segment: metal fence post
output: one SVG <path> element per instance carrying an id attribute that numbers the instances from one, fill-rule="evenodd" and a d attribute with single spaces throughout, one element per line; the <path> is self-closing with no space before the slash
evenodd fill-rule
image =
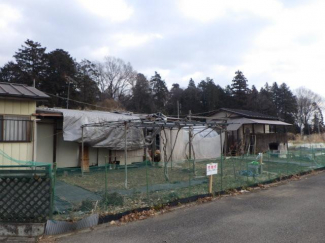
<path id="1" fill-rule="evenodd" d="M 127 122 L 125 122 L 124 125 L 125 125 L 124 128 L 125 132 L 124 130 L 125 135 L 124 133 L 125 143 L 125 147 L 124 151 L 125 153 L 124 157 L 125 163 L 125 187 L 127 190 L 128 183 L 127 168 Z"/>
<path id="2" fill-rule="evenodd" d="M 221 161 L 220 166 L 221 172 L 220 176 L 221 174 L 221 185 L 220 187 L 222 192 L 223 190 L 223 151 L 222 136 L 222 130 L 220 130 L 220 152 L 221 158 L 220 156 Z"/>
<path id="3" fill-rule="evenodd" d="M 108 177 L 107 172 L 108 174 L 107 165 L 107 156 L 105 156 L 105 194 L 104 192 L 105 198 L 105 211 L 107 211 L 107 193 L 108 187 L 107 189 L 108 185 L 107 184 L 108 182 L 107 175 Z"/>
<path id="4" fill-rule="evenodd" d="M 53 215 L 55 199 L 55 192 L 56 176 L 56 166 L 57 168 L 56 162 L 54 162 L 53 167 L 53 174 L 51 191 L 51 194 L 52 198 L 51 196 L 50 211 L 50 219 L 53 219 Z M 49 171 L 49 176 L 51 176 L 51 171 Z M 49 166 L 49 170 L 51 169 Z"/>

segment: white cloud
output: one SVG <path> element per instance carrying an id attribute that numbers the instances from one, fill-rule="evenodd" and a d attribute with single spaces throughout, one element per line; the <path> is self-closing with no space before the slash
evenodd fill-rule
<path id="1" fill-rule="evenodd" d="M 19 19 L 20 21 L 21 16 L 20 12 L 16 9 L 8 5 L 4 4 L 0 4 L 0 29 L 1 31 L 5 31 L 10 30 L 10 26 L 11 24 L 17 22 Z"/>
<path id="2" fill-rule="evenodd" d="M 22 15 L 21 15 L 20 11 L 13 7 L 6 4 L 0 4 L 0 41 L 2 46 L 5 47 L 10 45 L 20 39 L 20 35 L 21 35 L 16 29 L 16 25 L 20 23 L 22 19 Z M 8 53 L 7 48 L 3 48 L 5 49 L 0 53 L 0 63 L 5 63 L 10 60 L 12 59 L 12 53 Z"/>
<path id="3" fill-rule="evenodd" d="M 157 39 L 161 39 L 163 38 L 162 35 L 155 33 L 153 34 L 118 34 L 114 35 L 113 39 L 115 40 L 120 47 L 136 47 L 144 44 L 150 41 Z"/>
<path id="4" fill-rule="evenodd" d="M 203 79 L 204 75 L 203 76 L 202 72 L 197 71 L 193 73 L 185 76 L 180 79 L 183 81 L 182 83 L 186 84 L 191 78 L 196 81 Z"/>
<path id="5" fill-rule="evenodd" d="M 110 55 L 110 51 L 108 47 L 104 46 L 103 47 L 97 48 L 93 50 L 92 49 L 91 55 L 94 60 L 103 60 L 104 58 L 105 57 Z"/>
<path id="6" fill-rule="evenodd" d="M 184 0 L 178 0 L 178 6 L 182 13 L 187 17 L 195 19 L 202 22 L 208 22 L 228 16 L 230 15 L 238 17 L 243 17 L 247 13 L 269 18 L 272 18 L 278 14 L 282 9 L 282 5 L 279 1 L 275 0 L 248 0 L 246 1 L 240 0 Z"/>
<path id="7" fill-rule="evenodd" d="M 296 88 L 302 85 L 312 84 L 310 88 L 317 92 L 322 92 L 325 96 L 325 83 L 322 82 L 323 76 L 323 63 L 325 63 L 325 29 L 322 23 L 325 23 L 325 17 L 322 10 L 325 9 L 325 2 L 318 1 L 313 3 L 296 8 L 284 10 L 275 17 L 274 24 L 263 30 L 255 40 L 253 49 L 246 54 L 241 68 L 250 75 L 254 75 L 259 77 L 263 74 L 267 73 L 271 82 L 276 81 L 280 83 L 285 82 L 289 84 L 291 88 Z"/>
<path id="8" fill-rule="evenodd" d="M 107 18 L 114 22 L 120 22 L 128 20 L 134 12 L 133 8 L 128 5 L 124 0 L 78 0 L 84 8 L 85 8 L 91 13 L 103 18 Z"/>

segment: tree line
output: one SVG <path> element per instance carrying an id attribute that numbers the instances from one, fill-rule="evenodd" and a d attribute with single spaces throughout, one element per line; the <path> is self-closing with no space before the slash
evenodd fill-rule
<path id="1" fill-rule="evenodd" d="M 186 116 L 190 110 L 193 114 L 204 115 L 223 107 L 229 108 L 249 110 L 275 116 L 288 123 L 296 125 L 290 129 L 294 132 L 300 132 L 306 134 L 324 132 L 322 109 L 322 97 L 305 88 L 300 88 L 294 93 L 286 83 L 279 84 L 275 81 L 271 86 L 267 83 L 259 90 L 253 85 L 249 88 L 248 81 L 241 70 L 236 71 L 231 83 L 224 88 L 217 84 L 209 77 L 196 83 L 193 79 L 189 80 L 187 87 L 182 87 L 175 82 L 169 90 L 164 80 L 159 73 L 155 72 L 149 79 L 144 75 L 135 71 L 130 63 L 126 63 L 121 59 L 113 57 L 106 57 L 103 62 L 92 62 L 85 59 L 78 62 L 66 51 L 62 49 L 57 49 L 49 52 L 39 43 L 28 39 L 14 55 L 14 61 L 10 61 L 0 68 L 0 82 L 20 83 L 34 86 L 53 97 L 45 105 L 52 107 L 68 107 L 72 109 L 78 109 L 127 110 L 138 113 L 152 113 L 161 112 L 170 116 Z"/>

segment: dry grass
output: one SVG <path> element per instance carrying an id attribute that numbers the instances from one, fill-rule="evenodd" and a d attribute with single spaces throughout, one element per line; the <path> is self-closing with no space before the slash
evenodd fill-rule
<path id="1" fill-rule="evenodd" d="M 177 167 L 169 168 L 169 176 L 170 180 L 166 181 L 164 174 L 164 168 L 158 167 L 144 167 L 128 169 L 128 193 L 123 195 L 124 201 L 123 205 L 112 206 L 98 206 L 95 210 L 100 213 L 109 214 L 115 214 L 138 208 L 149 207 L 159 208 L 163 204 L 179 199 L 197 195 L 208 194 L 208 183 L 205 173 L 206 164 L 212 161 L 202 161 L 197 163 L 195 167 L 196 171 L 195 176 L 193 173 L 193 164 L 187 162 L 183 163 L 179 163 Z M 218 191 L 229 190 L 240 187 L 249 187 L 254 184 L 258 184 L 287 175 L 298 173 L 302 171 L 310 170 L 310 167 L 304 167 L 294 164 L 267 162 L 263 165 L 264 172 L 257 176 L 241 176 L 239 172 L 247 170 L 247 162 L 252 161 L 254 157 L 242 159 L 226 159 L 223 164 L 222 172 L 223 176 L 221 178 L 221 166 L 219 162 L 219 174 L 214 176 L 213 183 L 213 190 Z M 97 193 L 103 196 L 105 188 L 105 170 L 85 174 L 84 177 L 74 172 L 64 176 L 58 176 L 57 179 L 73 185 L 78 186 Z M 124 170 L 109 170 L 107 179 L 109 191 L 116 190 L 120 193 L 125 191 L 124 184 L 125 174 Z M 65 219 L 76 213 L 73 217 L 82 218 L 84 214 L 79 214 L 79 208 L 75 212 L 73 211 L 68 215 L 57 215 L 56 219 Z M 149 187 L 156 185 L 163 185 L 160 189 L 146 192 L 147 179 Z M 181 184 L 186 187 L 180 187 Z"/>
<path id="2" fill-rule="evenodd" d="M 325 143 L 325 134 L 317 134 L 305 135 L 301 136 L 300 134 L 292 135 L 294 134 L 289 134 L 289 142 L 293 143 L 294 144 L 312 143 Z"/>

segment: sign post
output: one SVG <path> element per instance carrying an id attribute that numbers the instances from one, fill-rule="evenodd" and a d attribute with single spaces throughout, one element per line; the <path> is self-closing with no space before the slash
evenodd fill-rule
<path id="1" fill-rule="evenodd" d="M 209 175 L 209 193 L 212 194 L 213 190 L 213 175 L 218 173 L 218 164 L 216 163 L 211 163 L 206 165 L 206 172 L 208 177 Z"/>

